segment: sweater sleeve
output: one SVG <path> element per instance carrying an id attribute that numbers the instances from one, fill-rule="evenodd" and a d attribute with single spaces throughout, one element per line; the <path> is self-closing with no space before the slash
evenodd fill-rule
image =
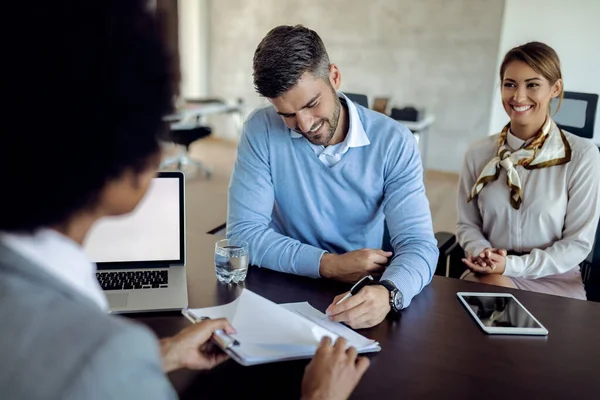
<path id="1" fill-rule="evenodd" d="M 404 307 L 408 306 L 416 295 L 431 281 L 436 265 L 439 253 L 432 225 L 431 215 L 423 181 L 423 170 L 417 144 L 411 132 L 406 128 L 402 127 L 402 142 L 398 149 L 392 149 L 388 155 L 388 168 L 384 182 L 384 212 L 390 235 L 391 242 L 394 252 L 393 258 L 383 275 L 381 279 L 392 281 L 403 295 Z"/>
<path id="2" fill-rule="evenodd" d="M 283 272 L 318 278 L 321 258 L 326 251 L 275 232 L 270 226 L 275 198 L 269 159 L 268 126 L 259 116 L 251 117 L 246 121 L 238 147 L 238 153 L 230 183 L 228 195 L 227 237 L 241 239 L 249 242 L 250 264 Z"/>

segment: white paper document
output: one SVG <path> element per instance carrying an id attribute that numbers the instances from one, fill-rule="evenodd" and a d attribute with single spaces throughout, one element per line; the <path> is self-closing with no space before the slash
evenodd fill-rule
<path id="1" fill-rule="evenodd" d="M 307 302 L 277 305 L 245 288 L 236 300 L 226 305 L 200 309 L 187 309 L 182 312 L 195 323 L 205 319 L 227 318 L 238 333 L 229 336 L 239 343 L 227 349 L 228 353 L 242 365 L 252 365 L 299 358 L 308 358 L 313 356 L 322 338 L 328 335 L 334 341 L 340 336 L 348 340 L 350 346 L 355 347 L 359 353 L 374 352 L 381 350 L 378 342 L 366 338 L 342 324 L 329 321 L 326 315 L 314 308 Z"/>

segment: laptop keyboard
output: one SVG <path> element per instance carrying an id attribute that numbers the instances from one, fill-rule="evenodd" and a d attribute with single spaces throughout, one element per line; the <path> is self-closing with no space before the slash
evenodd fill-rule
<path id="1" fill-rule="evenodd" d="M 168 270 L 157 270 L 153 271 L 149 271 L 138 271 L 116 272 L 97 272 L 96 276 L 103 290 L 124 290 L 139 289 L 162 288 L 168 288 Z"/>

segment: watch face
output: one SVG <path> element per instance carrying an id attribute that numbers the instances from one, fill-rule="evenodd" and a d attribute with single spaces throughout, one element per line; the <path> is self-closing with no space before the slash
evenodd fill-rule
<path id="1" fill-rule="evenodd" d="M 400 310 L 402 307 L 402 303 L 403 301 L 401 293 L 398 291 L 397 290 L 394 294 L 393 299 L 394 305 L 397 310 Z"/>

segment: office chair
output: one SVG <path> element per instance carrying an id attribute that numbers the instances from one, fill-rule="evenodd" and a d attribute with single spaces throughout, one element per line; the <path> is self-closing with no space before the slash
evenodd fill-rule
<path id="1" fill-rule="evenodd" d="M 456 278 L 460 278 L 463 272 L 467 269 L 461 261 L 465 254 L 464 250 L 458 242 L 455 235 L 448 232 L 437 232 L 435 235 L 438 242 L 438 248 L 440 253 L 436 269 L 435 275 Z M 600 224 L 598 224 L 592 251 L 584 261 L 580 264 L 582 279 L 586 290 L 587 300 L 600 302 Z"/>
<path id="2" fill-rule="evenodd" d="M 206 126 L 190 126 L 192 127 L 183 126 L 175 128 L 172 125 L 170 137 L 173 142 L 180 147 L 177 155 L 163 161 L 160 166 L 161 170 L 176 163 L 177 169 L 181 169 L 183 165 L 191 165 L 196 166 L 199 170 L 204 171 L 206 177 L 209 178 L 212 174 L 211 168 L 207 166 L 199 160 L 192 159 L 189 155 L 189 148 L 192 143 L 198 140 L 208 137 L 212 132 L 211 128 Z"/>
<path id="3" fill-rule="evenodd" d="M 204 172 L 208 179 L 211 175 L 213 170 L 198 160 L 193 159 L 189 157 L 189 150 L 190 144 L 197 140 L 208 137 L 211 133 L 211 129 L 203 124 L 203 118 L 213 115 L 222 114 L 237 115 L 236 125 L 240 135 L 243 123 L 243 100 L 239 98 L 237 104 L 227 104 L 224 100 L 217 98 L 187 98 L 178 100 L 178 107 L 179 111 L 171 115 L 166 116 L 164 120 L 170 123 L 172 141 L 180 147 L 178 155 L 168 159 L 163 162 L 160 167 L 165 168 L 173 164 L 177 164 L 177 168 L 181 169 L 182 165 L 192 165 L 197 167 Z"/>
<path id="4" fill-rule="evenodd" d="M 593 250 L 588 257 L 581 265 L 581 272 L 585 287 L 588 300 L 598 302 L 600 302 L 600 223 L 597 229 Z"/>
<path id="5" fill-rule="evenodd" d="M 564 98 L 558 113 L 554 114 L 556 108 L 558 103 L 558 99 L 554 99 L 551 103 L 551 114 L 554 120 L 560 128 L 583 138 L 593 138 L 594 134 L 595 119 L 599 96 L 598 94 L 594 94 L 574 92 L 566 92 L 564 94 Z"/>
<path id="6" fill-rule="evenodd" d="M 367 95 L 362 94 L 348 93 L 344 92 L 345 95 L 352 101 L 366 108 L 369 108 Z"/>

